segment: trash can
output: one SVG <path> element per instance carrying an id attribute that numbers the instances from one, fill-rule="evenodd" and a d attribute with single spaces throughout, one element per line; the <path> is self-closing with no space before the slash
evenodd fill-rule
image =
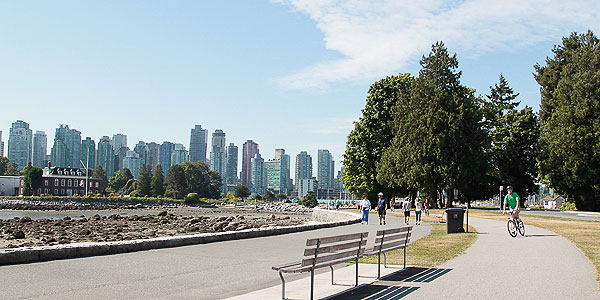
<path id="1" fill-rule="evenodd" d="M 447 233 L 455 233 L 464 232 L 463 222 L 464 218 L 464 214 L 465 210 L 462 208 L 448 208 L 450 209 L 446 209 L 447 223 L 446 221 L 447 227 Z"/>

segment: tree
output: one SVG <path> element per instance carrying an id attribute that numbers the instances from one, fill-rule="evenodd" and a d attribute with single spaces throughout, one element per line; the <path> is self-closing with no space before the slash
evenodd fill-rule
<path id="1" fill-rule="evenodd" d="M 139 196 L 147 196 L 151 195 L 151 185 L 152 177 L 151 168 L 146 166 L 141 166 L 140 171 L 140 173 L 138 177 L 136 188 L 137 191 Z"/>
<path id="2" fill-rule="evenodd" d="M 318 204 L 318 202 L 314 193 L 312 190 L 309 190 L 305 196 L 300 200 L 300 204 L 307 207 L 313 208 L 317 206 Z"/>
<path id="3" fill-rule="evenodd" d="M 240 198 L 244 199 L 247 197 L 251 194 L 247 186 L 243 185 L 237 185 L 235 189 L 235 196 Z"/>
<path id="4" fill-rule="evenodd" d="M 0 157 L 0 175 L 5 176 L 16 176 L 20 175 L 20 171 L 18 169 L 18 165 L 15 163 L 10 161 L 8 158 L 4 157 Z"/>
<path id="5" fill-rule="evenodd" d="M 546 59 L 546 66 L 536 64 L 534 77 L 540 86 L 541 96 L 540 121 L 541 125 L 539 142 L 540 154 L 538 161 L 542 178 L 558 191 L 574 201 L 577 209 L 600 211 L 600 134 L 600 80 L 600 41 L 590 30 L 584 34 L 573 33 L 562 39 L 562 44 L 554 47 L 552 57 Z"/>
<path id="6" fill-rule="evenodd" d="M 481 185 L 481 175 L 486 173 L 487 162 L 484 155 L 486 135 L 482 128 L 482 110 L 478 104 L 480 100 L 474 96 L 474 90 L 461 85 L 460 80 L 462 72 L 458 70 L 458 61 L 455 54 L 451 56 L 441 41 L 432 46 L 432 50 L 429 55 L 422 58 L 420 63 L 422 67 L 410 90 L 406 100 L 398 102 L 394 111 L 393 138 L 390 146 L 385 150 L 378 168 L 377 180 L 391 185 L 397 188 L 404 188 L 414 191 L 428 191 L 433 202 L 437 201 L 437 191 L 443 189 L 459 189 L 465 201 L 476 197 L 474 186 Z"/>
<path id="7" fill-rule="evenodd" d="M 268 200 L 274 200 L 276 197 L 274 193 L 272 192 L 273 191 L 267 190 L 265 194 L 265 199 Z"/>
<path id="8" fill-rule="evenodd" d="M 184 171 L 186 182 L 187 193 L 196 192 L 201 198 L 218 199 L 220 198 L 222 183 L 222 179 L 218 172 L 209 169 L 208 165 L 205 163 L 200 161 L 196 162 L 185 161 L 181 166 Z"/>
<path id="9" fill-rule="evenodd" d="M 35 194 L 35 191 L 41 187 L 42 181 L 42 176 L 43 172 L 40 168 L 32 166 L 31 162 L 29 162 L 22 172 L 23 178 L 23 195 L 28 196 Z"/>
<path id="10" fill-rule="evenodd" d="M 102 166 L 98 165 L 94 170 L 92 177 L 92 178 L 99 179 L 101 180 L 102 190 L 102 194 L 105 194 L 106 188 L 108 187 L 109 183 L 105 169 Z"/>
<path id="11" fill-rule="evenodd" d="M 151 195 L 155 197 L 163 197 L 165 193 L 164 178 L 162 168 L 160 165 L 157 165 L 154 170 L 154 173 L 151 180 Z"/>
<path id="12" fill-rule="evenodd" d="M 133 176 L 131 172 L 128 168 L 125 168 L 121 170 L 116 172 L 115 171 L 115 176 L 111 177 L 109 181 L 109 186 L 112 191 L 112 192 L 117 193 L 124 194 L 122 190 L 123 186 L 124 188 L 129 181 L 129 180 L 133 179 Z"/>
<path id="13" fill-rule="evenodd" d="M 288 199 L 288 197 L 285 193 L 281 193 L 276 195 L 275 195 L 278 200 L 283 201 Z"/>
<path id="14" fill-rule="evenodd" d="M 176 199 L 180 199 L 187 194 L 187 187 L 186 176 L 183 167 L 180 165 L 174 165 L 168 170 L 167 175 L 165 181 L 166 186 L 166 190 L 165 195 L 169 196 Z"/>
<path id="15" fill-rule="evenodd" d="M 344 174 L 341 179 L 345 187 L 354 195 L 359 195 L 367 194 L 372 201 L 376 201 L 378 192 L 383 192 L 387 195 L 401 192 L 398 187 L 385 180 L 377 180 L 378 173 L 382 170 L 377 167 L 385 150 L 389 147 L 393 138 L 392 121 L 393 109 L 404 104 L 399 104 L 409 92 L 414 80 L 408 73 L 395 76 L 389 76 L 374 83 L 369 89 L 365 107 L 362 111 L 362 115 L 358 121 L 354 123 L 354 128 L 348 136 L 347 147 L 343 157 Z"/>

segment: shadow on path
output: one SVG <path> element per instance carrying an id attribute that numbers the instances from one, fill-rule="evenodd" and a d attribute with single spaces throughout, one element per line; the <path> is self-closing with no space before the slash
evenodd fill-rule
<path id="1" fill-rule="evenodd" d="M 559 235 L 553 234 L 539 234 L 527 235 L 526 233 L 525 237 L 556 237 Z"/>
<path id="2" fill-rule="evenodd" d="M 419 287 L 411 286 L 405 283 L 429 283 L 453 270 L 451 269 L 409 267 L 409 268 L 395 272 L 381 278 L 377 281 L 371 284 L 367 284 L 361 285 L 356 288 L 325 298 L 329 300 L 355 299 L 372 300 L 389 300 L 400 299 L 419 289 Z"/>

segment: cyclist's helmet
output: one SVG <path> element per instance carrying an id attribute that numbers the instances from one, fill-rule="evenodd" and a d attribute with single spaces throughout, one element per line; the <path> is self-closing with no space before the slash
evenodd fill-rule
<path id="1" fill-rule="evenodd" d="M 513 187 L 511 186 L 507 186 L 507 188 L 505 189 L 509 190 L 513 190 Z"/>

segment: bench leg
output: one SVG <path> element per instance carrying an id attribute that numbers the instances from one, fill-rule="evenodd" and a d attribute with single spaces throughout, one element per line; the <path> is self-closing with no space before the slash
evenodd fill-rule
<path id="1" fill-rule="evenodd" d="M 329 266 L 331 270 L 331 283 L 333 286 L 334 282 L 334 271 L 333 266 L 329 265 L 331 266 Z"/>
<path id="2" fill-rule="evenodd" d="M 359 265 L 358 259 L 355 259 L 356 270 L 355 279 L 355 286 L 358 286 L 358 270 L 359 268 L 358 263 Z"/>
<path id="3" fill-rule="evenodd" d="M 285 296 L 285 280 L 283 276 L 281 271 L 279 271 L 279 275 L 282 282 L 282 300 L 285 299 L 286 299 Z"/>
<path id="4" fill-rule="evenodd" d="M 387 258 L 386 253 L 382 253 L 384 254 L 384 267 L 387 268 Z"/>
<path id="5" fill-rule="evenodd" d="M 403 249 L 404 253 L 404 268 L 406 268 L 406 247 Z"/>
<path id="6" fill-rule="evenodd" d="M 380 277 L 380 263 L 381 253 L 378 253 L 378 268 L 377 279 L 381 278 Z"/>
<path id="7" fill-rule="evenodd" d="M 310 300 L 313 300 L 314 298 L 314 269 L 312 269 L 311 272 L 311 285 Z"/>

